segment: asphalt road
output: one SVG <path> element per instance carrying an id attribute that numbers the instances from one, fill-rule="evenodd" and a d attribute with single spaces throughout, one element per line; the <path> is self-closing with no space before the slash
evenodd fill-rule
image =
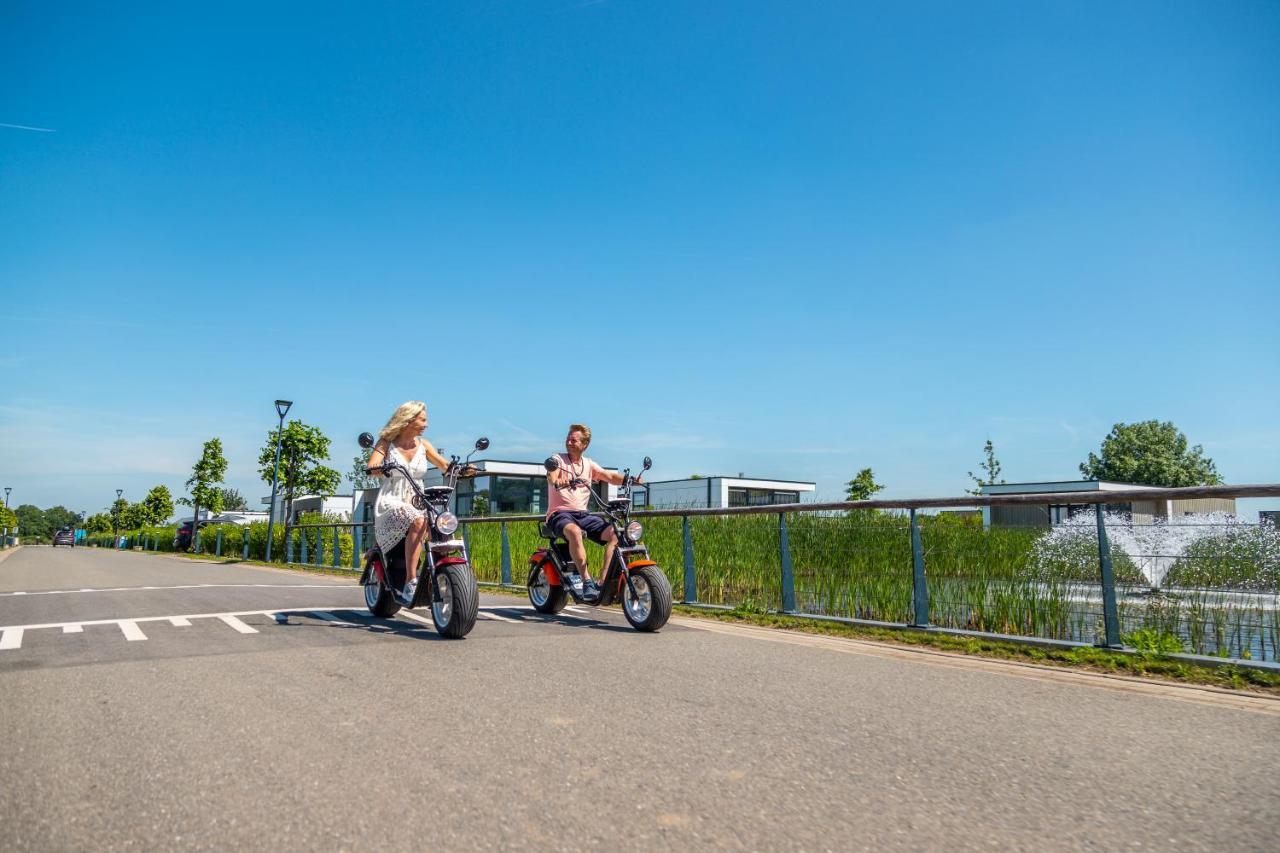
<path id="1" fill-rule="evenodd" d="M 1280 703 L 828 639 L 677 619 L 657 635 L 638 635 L 616 611 L 583 610 L 545 619 L 511 596 L 482 596 L 482 619 L 465 641 L 445 641 L 418 620 L 370 618 L 354 581 L 288 571 L 197 563 L 167 557 L 80 549 L 23 548 L 0 560 L 0 849 L 17 850 L 204 848 L 425 849 L 737 848 L 760 849 L 1275 849 L 1280 800 L 1273 773 L 1280 760 Z"/>

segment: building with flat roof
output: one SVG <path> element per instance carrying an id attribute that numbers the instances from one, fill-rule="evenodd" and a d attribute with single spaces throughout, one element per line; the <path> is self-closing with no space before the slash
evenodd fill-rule
<path id="1" fill-rule="evenodd" d="M 657 481 L 635 487 L 632 493 L 633 507 L 651 507 L 655 509 L 682 508 L 719 508 L 800 503 L 813 498 L 816 491 L 816 483 L 810 482 L 752 478 L 741 475 L 736 477 L 716 476 Z"/>
<path id="2" fill-rule="evenodd" d="M 1105 511 L 1125 515 L 1138 523 L 1150 523 L 1158 518 L 1167 520 L 1189 514 L 1218 512 L 1236 514 L 1235 498 L 1203 498 L 1178 500 L 1156 499 L 1106 503 Z M 1082 512 L 1093 512 L 1094 504 L 1047 501 L 1043 504 L 1024 504 L 986 507 L 982 509 L 984 526 L 1047 527 L 1060 523 Z M 1157 489 L 1152 486 L 1093 480 L 1078 480 L 990 485 L 981 487 L 981 495 L 1026 495 L 1079 492 L 1090 493 Z"/>

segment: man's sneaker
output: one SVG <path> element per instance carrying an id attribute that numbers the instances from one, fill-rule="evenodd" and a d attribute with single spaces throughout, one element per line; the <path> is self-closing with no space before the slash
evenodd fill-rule
<path id="1" fill-rule="evenodd" d="M 582 589 L 582 594 L 584 599 L 593 600 L 599 599 L 601 592 L 601 588 L 597 581 L 593 579 L 585 582 Z"/>

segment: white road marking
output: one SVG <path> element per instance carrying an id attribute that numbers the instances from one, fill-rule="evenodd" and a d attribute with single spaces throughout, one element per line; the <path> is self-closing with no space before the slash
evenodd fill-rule
<path id="1" fill-rule="evenodd" d="M 24 632 L 24 628 L 20 627 L 12 627 L 0 630 L 0 650 L 17 649 L 21 647 Z"/>
<path id="2" fill-rule="evenodd" d="M 0 597 L 31 595 L 55 595 L 100 592 L 117 592 L 142 591 L 200 589 L 243 588 L 313 589 L 329 589 L 342 588 L 350 585 L 343 583 L 329 583 L 327 584 L 190 584 L 162 586 L 64 589 L 29 591 L 0 592 Z"/>
<path id="3" fill-rule="evenodd" d="M 217 618 L 238 632 L 244 634 L 255 634 L 259 631 L 245 623 L 235 616 L 231 615 L 221 615 Z"/>
<path id="4" fill-rule="evenodd" d="M 69 624 L 63 626 L 62 631 L 64 634 L 71 633 L 83 633 L 83 627 L 78 624 Z"/>
<path id="5" fill-rule="evenodd" d="M 190 621 L 186 618 L 182 617 L 172 617 L 168 619 L 174 627 L 190 627 L 191 625 Z"/>
<path id="6" fill-rule="evenodd" d="M 397 615 L 434 627 L 434 623 L 433 621 L 406 610 L 400 610 Z"/>
<path id="7" fill-rule="evenodd" d="M 584 613 L 590 612 L 586 608 L 574 606 L 568 606 L 563 609 L 571 612 Z"/>
<path id="8" fill-rule="evenodd" d="M 138 626 L 136 622 L 129 620 L 119 620 L 118 624 L 127 641 L 144 641 L 148 639 L 147 637 Z"/>
<path id="9" fill-rule="evenodd" d="M 495 613 L 482 610 L 478 612 L 479 616 L 486 619 L 510 623 L 519 623 L 520 620 L 510 618 L 510 617 L 501 616 Z"/>
<path id="10" fill-rule="evenodd" d="M 354 623 L 349 622 L 341 619 L 331 613 L 321 611 L 317 611 L 313 615 L 318 618 L 338 626 L 355 627 Z"/>

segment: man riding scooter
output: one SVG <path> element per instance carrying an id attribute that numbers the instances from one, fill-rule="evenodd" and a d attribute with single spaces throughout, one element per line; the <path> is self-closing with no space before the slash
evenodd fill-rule
<path id="1" fill-rule="evenodd" d="M 582 424 L 570 424 L 565 443 L 566 452 L 549 457 L 548 466 L 554 459 L 558 464 L 555 470 L 548 470 L 548 499 L 547 526 L 556 535 L 562 537 L 568 542 L 570 554 L 584 583 L 583 598 L 594 599 L 599 598 L 599 584 L 589 576 L 584 536 L 605 547 L 602 565 L 602 577 L 606 575 L 617 545 L 617 534 L 609 522 L 588 512 L 589 491 L 592 482 L 604 482 L 621 486 L 625 480 L 622 473 L 607 470 L 583 455 L 590 443 L 592 434 L 590 428 Z M 633 482 L 641 484 L 641 477 L 635 477 Z"/>

